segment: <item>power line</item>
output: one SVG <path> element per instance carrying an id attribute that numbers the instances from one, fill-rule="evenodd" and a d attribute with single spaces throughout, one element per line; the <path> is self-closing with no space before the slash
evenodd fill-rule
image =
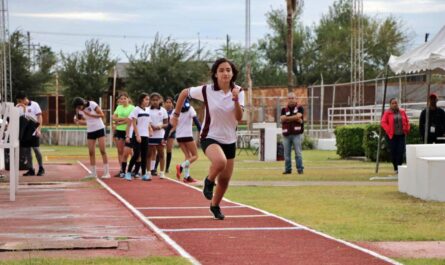
<path id="1" fill-rule="evenodd" d="M 94 37 L 113 38 L 134 39 L 153 39 L 155 36 L 132 35 L 125 35 L 105 34 L 96 34 L 78 33 L 58 32 L 54 32 L 36 31 L 32 31 L 30 32 L 34 34 L 45 35 L 68 36 L 79 37 Z"/>
<path id="2" fill-rule="evenodd" d="M 128 39 L 154 39 L 155 37 L 156 36 L 132 35 L 127 35 L 105 34 L 85 33 L 81 33 L 59 32 L 37 31 L 28 31 L 30 32 L 37 35 L 43 35 L 64 36 L 81 37 L 85 37 L 96 38 L 94 37 L 107 38 Z M 225 38 L 217 37 L 208 37 L 208 36 L 202 39 L 207 40 L 221 40 L 219 41 L 225 40 Z M 184 39 L 184 37 L 181 37 L 177 39 Z"/>

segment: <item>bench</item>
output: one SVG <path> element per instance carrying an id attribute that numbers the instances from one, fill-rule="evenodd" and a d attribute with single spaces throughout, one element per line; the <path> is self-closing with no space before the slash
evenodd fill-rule
<path id="1" fill-rule="evenodd" d="M 445 201 L 445 144 L 423 144 L 421 145 L 407 145 L 406 155 L 407 161 L 406 165 L 398 167 L 398 183 L 399 191 L 426 200 Z"/>

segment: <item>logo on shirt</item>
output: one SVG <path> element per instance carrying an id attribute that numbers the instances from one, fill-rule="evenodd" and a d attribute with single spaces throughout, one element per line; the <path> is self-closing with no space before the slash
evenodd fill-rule
<path id="1" fill-rule="evenodd" d="M 30 109 L 28 109 L 27 112 L 31 113 L 33 111 Z"/>
<path id="2" fill-rule="evenodd" d="M 91 108 L 89 107 L 86 109 L 90 112 L 91 112 Z"/>

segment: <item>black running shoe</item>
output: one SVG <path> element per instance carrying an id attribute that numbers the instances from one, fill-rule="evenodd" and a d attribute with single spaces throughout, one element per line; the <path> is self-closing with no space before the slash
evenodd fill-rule
<path id="1" fill-rule="evenodd" d="M 35 170 L 34 169 L 29 169 L 25 174 L 24 172 L 23 176 L 35 176 Z"/>
<path id="2" fill-rule="evenodd" d="M 215 184 L 216 183 L 211 181 L 206 177 L 204 181 L 203 193 L 206 199 L 211 200 L 213 196 L 213 189 Z"/>
<path id="3" fill-rule="evenodd" d="M 38 176 L 44 176 L 45 172 L 44 168 L 43 167 L 39 167 L 39 169 L 37 175 Z"/>
<path id="4" fill-rule="evenodd" d="M 213 215 L 215 219 L 222 220 L 224 220 L 225 216 L 221 213 L 221 210 L 219 206 L 210 206 L 210 211 Z"/>
<path id="5" fill-rule="evenodd" d="M 157 176 L 158 174 L 156 170 L 151 170 L 151 176 Z"/>

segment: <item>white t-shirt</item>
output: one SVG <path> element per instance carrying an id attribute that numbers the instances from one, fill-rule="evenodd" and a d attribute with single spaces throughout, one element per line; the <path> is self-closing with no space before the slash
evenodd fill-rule
<path id="1" fill-rule="evenodd" d="M 30 118 L 37 122 L 38 122 L 38 115 L 42 115 L 42 112 L 40 107 L 38 103 L 34 101 L 29 100 L 28 106 L 27 104 L 26 106 L 25 113 L 20 113 L 22 114 L 26 115 L 24 116 Z M 20 112 L 22 112 L 24 108 L 20 108 Z"/>
<path id="2" fill-rule="evenodd" d="M 210 138 L 222 144 L 231 144 L 236 142 L 236 130 L 238 123 L 235 117 L 234 111 L 235 109 L 235 104 L 232 100 L 232 92 L 224 93 L 224 90 L 215 90 L 213 84 L 209 84 L 207 85 L 188 88 L 188 94 L 190 98 L 196 99 L 205 102 L 205 116 L 201 131 L 201 139 Z M 238 97 L 241 108 L 244 108 L 244 91 L 241 90 Z"/>
<path id="3" fill-rule="evenodd" d="M 85 120 L 87 125 L 87 132 L 94 132 L 105 128 L 102 118 L 89 116 L 84 113 L 86 111 L 94 115 L 95 115 L 99 114 L 95 111 L 98 106 L 98 104 L 97 103 L 93 101 L 89 101 L 89 105 L 82 110 L 79 111 L 79 114 L 81 114 Z"/>
<path id="4" fill-rule="evenodd" d="M 144 108 L 144 109 L 139 106 L 136 106 L 129 116 L 129 118 L 132 122 L 135 118 L 137 121 L 137 127 L 139 134 L 139 136 L 144 137 L 149 137 L 149 126 L 150 126 L 152 122 L 151 117 L 149 110 L 149 108 Z M 132 129 L 131 127 L 130 130 Z"/>
<path id="5" fill-rule="evenodd" d="M 153 126 L 155 126 L 162 125 L 164 119 L 168 119 L 168 114 L 165 108 L 161 107 L 159 109 L 150 107 L 150 118 L 151 116 Z M 149 138 L 158 139 L 160 138 L 163 139 L 165 132 L 164 128 L 160 130 L 153 130 L 153 133 L 151 137 Z"/>
<path id="6" fill-rule="evenodd" d="M 197 114 L 195 110 L 191 105 L 189 109 L 187 112 L 181 112 L 179 117 L 176 129 L 176 138 L 193 137 L 193 128 L 192 130 L 193 124 L 193 119 Z"/>

